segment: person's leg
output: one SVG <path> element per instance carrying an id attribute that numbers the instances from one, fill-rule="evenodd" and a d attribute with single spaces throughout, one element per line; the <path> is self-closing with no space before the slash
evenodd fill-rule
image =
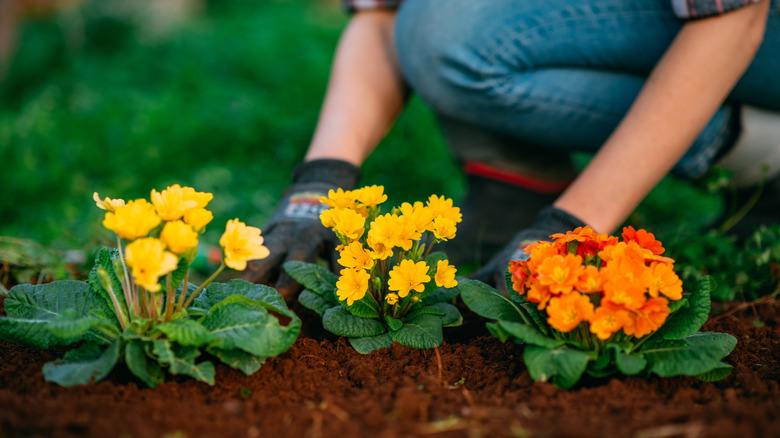
<path id="1" fill-rule="evenodd" d="M 396 41 L 401 68 L 414 91 L 445 121 L 445 136 L 451 129 L 446 126 L 464 126 L 483 133 L 482 137 L 473 135 L 447 135 L 455 156 L 466 162 L 476 155 L 510 169 L 534 170 L 533 179 L 554 182 L 569 169 L 569 153 L 573 151 L 596 151 L 619 123 L 643 85 L 646 77 L 682 26 L 666 1 L 595 0 L 588 2 L 553 0 L 542 2 L 523 2 L 451 0 L 445 6 L 434 0 L 406 0 L 399 13 L 396 28 Z M 708 168 L 719 149 L 733 139 L 735 132 L 731 107 L 723 106 L 675 168 L 676 172 L 689 178 L 699 177 Z M 534 218 L 540 202 L 525 205 L 521 196 L 519 201 L 505 200 L 502 205 L 512 205 L 515 210 L 505 212 L 519 218 L 509 235 L 527 225 L 522 220 Z M 478 193 L 470 199 L 480 199 L 480 190 L 471 190 Z"/>

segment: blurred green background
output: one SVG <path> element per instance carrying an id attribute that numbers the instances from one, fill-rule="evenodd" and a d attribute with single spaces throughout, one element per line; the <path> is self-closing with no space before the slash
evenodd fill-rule
<path id="1" fill-rule="evenodd" d="M 151 188 L 159 190 L 177 182 L 216 195 L 210 206 L 216 216 L 202 240 L 215 246 L 226 220 L 237 217 L 249 224 L 262 227 L 290 179 L 291 169 L 302 159 L 313 130 L 326 85 L 332 54 L 348 17 L 335 0 L 0 0 L 0 17 L 16 4 L 15 49 L 5 69 L 0 64 L 0 261 L 31 268 L 31 275 L 39 275 L 41 266 L 57 266 L 55 277 L 67 276 L 61 263 L 63 250 L 81 250 L 88 260 L 99 245 L 112 243 L 113 235 L 101 227 L 102 212 L 95 207 L 91 193 L 122 199 L 148 198 Z M 682 183 L 667 177 L 629 219 L 629 223 L 649 230 L 662 240 L 688 283 L 706 274 L 717 275 L 723 300 L 746 297 L 775 290 L 768 270 L 780 260 L 780 232 L 765 233 L 751 249 L 707 229 L 724 211 L 721 198 L 701 185 Z M 391 206 L 404 201 L 422 200 L 434 192 L 459 200 L 465 191 L 463 177 L 447 151 L 430 111 L 414 97 L 398 122 L 363 166 L 363 184 L 384 184 Z M 17 238 L 41 244 L 19 246 Z"/>

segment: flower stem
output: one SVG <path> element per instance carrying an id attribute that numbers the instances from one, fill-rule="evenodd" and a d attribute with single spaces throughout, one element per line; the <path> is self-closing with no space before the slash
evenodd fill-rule
<path id="1" fill-rule="evenodd" d="M 179 298 L 178 304 L 177 304 L 175 312 L 177 313 L 181 311 L 183 307 L 185 298 L 186 298 L 188 287 L 188 272 L 184 275 L 184 279 L 182 285 L 182 292 Z"/>
<path id="2" fill-rule="evenodd" d="M 171 274 L 169 273 L 166 277 L 166 289 L 167 293 L 164 319 L 165 323 L 170 321 L 174 310 L 175 292 L 171 287 Z"/>
<path id="3" fill-rule="evenodd" d="M 189 307 L 194 298 L 208 285 L 212 282 L 225 267 L 224 261 L 216 271 L 199 286 L 186 302 L 184 306 L 180 310 L 184 310 Z"/>
<path id="4" fill-rule="evenodd" d="M 129 276 L 122 247 L 122 241 L 118 234 L 117 237 L 117 246 L 119 253 L 119 259 L 122 265 L 123 269 L 123 277 L 125 278 L 120 278 L 120 282 L 122 286 L 128 311 L 130 313 L 134 303 L 137 298 L 133 293 L 132 287 Z"/>

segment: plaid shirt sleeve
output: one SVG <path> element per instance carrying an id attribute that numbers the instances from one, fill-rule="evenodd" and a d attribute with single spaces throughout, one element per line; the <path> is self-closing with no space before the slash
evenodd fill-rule
<path id="1" fill-rule="evenodd" d="M 403 0 L 342 0 L 342 4 L 345 9 L 351 12 L 354 12 L 359 10 L 374 9 L 396 9 Z"/>
<path id="2" fill-rule="evenodd" d="M 675 13 L 680 19 L 692 19 L 703 18 L 715 15 L 719 15 L 742 7 L 751 4 L 758 2 L 762 0 L 671 0 L 672 5 Z"/>

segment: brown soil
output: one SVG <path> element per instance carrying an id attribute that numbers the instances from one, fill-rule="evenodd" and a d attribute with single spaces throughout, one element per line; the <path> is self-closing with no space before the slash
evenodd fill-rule
<path id="1" fill-rule="evenodd" d="M 218 364 L 215 387 L 178 377 L 152 390 L 143 386 L 121 367 L 97 385 L 66 388 L 43 381 L 42 364 L 62 355 L 63 349 L 43 351 L 0 341 L 0 437 L 228 437 L 293 436 L 310 437 L 395 436 L 474 437 L 519 436 L 592 437 L 631 436 L 642 437 L 780 437 L 780 320 L 778 303 L 759 306 L 756 313 L 744 312 L 706 324 L 705 330 L 732 333 L 740 342 L 726 361 L 735 366 L 733 374 L 721 382 L 707 383 L 684 377 L 670 379 L 629 377 L 584 381 L 573 390 L 559 390 L 549 384 L 532 382 L 521 360 L 521 347 L 502 343 L 486 335 L 482 322 L 470 317 L 466 326 L 448 332 L 448 341 L 439 349 L 440 363 L 435 351 L 418 351 L 398 345 L 366 356 L 358 355 L 345 341 L 324 333 L 315 315 L 305 309 L 293 308 L 304 318 L 304 333 L 288 352 L 268 362 L 256 375 L 248 376 Z M 754 324 L 757 316 L 765 325 Z"/>

